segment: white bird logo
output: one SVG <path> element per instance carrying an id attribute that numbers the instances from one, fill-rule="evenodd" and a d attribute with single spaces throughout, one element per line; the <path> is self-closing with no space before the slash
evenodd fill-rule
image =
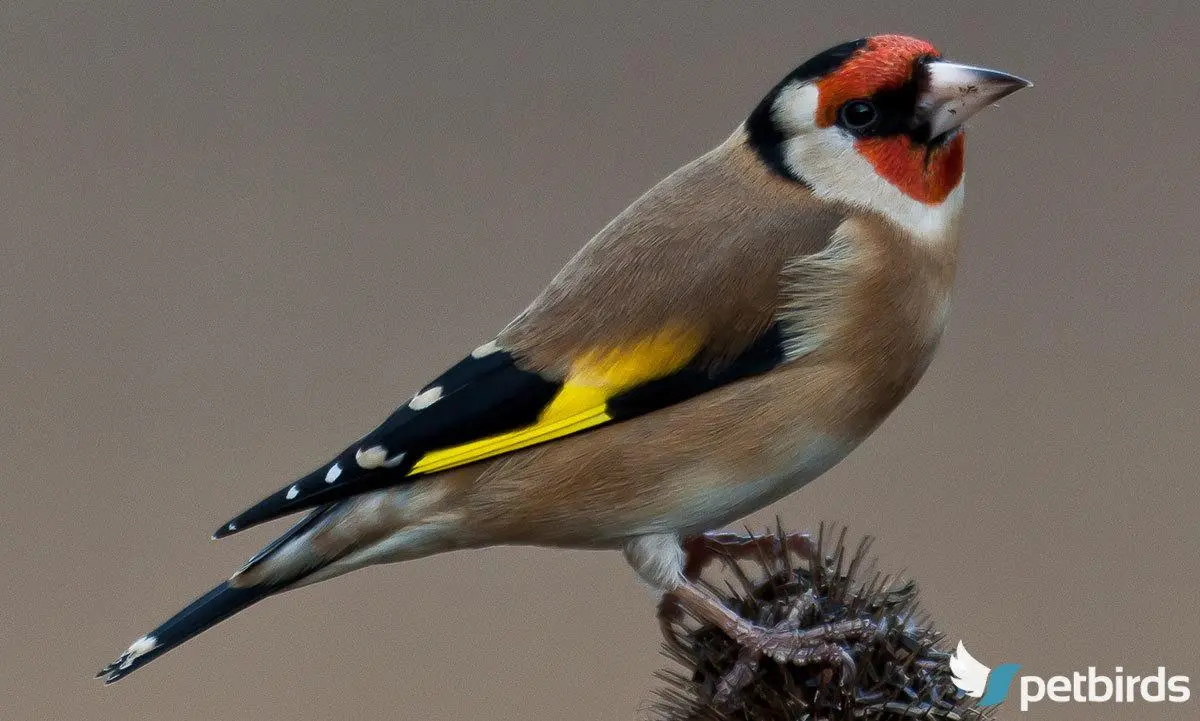
<path id="1" fill-rule="evenodd" d="M 952 673 L 952 682 L 969 697 L 978 698 L 982 697 L 986 688 L 991 669 L 980 662 L 969 654 L 960 640 L 956 649 L 949 659 L 949 666 Z"/>

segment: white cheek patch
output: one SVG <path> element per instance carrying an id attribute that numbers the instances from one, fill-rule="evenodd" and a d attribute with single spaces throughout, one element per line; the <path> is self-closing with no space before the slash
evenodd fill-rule
<path id="1" fill-rule="evenodd" d="M 879 175 L 871 163 L 856 150 L 853 136 L 836 126 L 821 128 L 814 123 L 818 106 L 818 88 L 810 83 L 785 87 L 776 99 L 775 120 L 789 137 L 784 143 L 784 161 L 796 176 L 808 183 L 818 197 L 841 202 L 882 214 L 893 222 L 922 239 L 933 244 L 952 235 L 962 206 L 963 181 L 940 204 L 930 205 L 910 197 Z"/>

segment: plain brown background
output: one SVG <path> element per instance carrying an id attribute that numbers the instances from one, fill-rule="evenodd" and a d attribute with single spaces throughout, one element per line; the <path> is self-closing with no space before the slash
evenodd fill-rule
<path id="1" fill-rule="evenodd" d="M 940 355 L 918 390 L 866 445 L 824 478 L 754 519 L 810 528 L 826 518 L 878 536 L 882 565 L 915 576 L 939 625 L 989 664 L 1017 662 L 1042 677 L 1094 666 L 1187 673 L 1200 697 L 1196 393 L 1200 388 L 1196 237 L 1200 11 L 1195 3 L 1034 4 L 997 2 L 807 3 L 720 3 L 362 4 L 231 3 L 184 10 L 153 2 L 5 4 L 0 12 L 0 184 L 0 554 L 0 717 L 7 719 L 644 719 L 660 658 L 650 596 L 615 553 L 496 548 L 372 570 L 271 600 L 204 635 L 117 686 L 105 689 L 90 676 L 132 640 L 237 566 L 279 526 L 210 544 L 214 526 L 367 430 L 421 384 L 507 322 L 592 232 L 658 178 L 723 139 L 773 83 L 800 61 L 834 43 L 880 30 L 925 35 L 953 58 L 1016 72 L 1037 83 L 976 120 L 970 137 L 967 228 L 955 312 Z M 1024 716 L 1010 703 L 1002 719 L 1193 719 L 1200 698 L 1184 706 L 1040 705 Z"/>

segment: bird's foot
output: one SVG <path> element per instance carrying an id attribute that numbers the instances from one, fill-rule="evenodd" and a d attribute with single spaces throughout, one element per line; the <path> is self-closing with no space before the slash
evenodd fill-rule
<path id="1" fill-rule="evenodd" d="M 781 664 L 800 665 L 820 664 L 840 667 L 842 683 L 847 683 L 855 677 L 856 668 L 847 646 L 874 638 L 884 630 L 876 623 L 863 619 L 841 621 L 804 629 L 799 628 L 799 620 L 806 614 L 801 604 L 792 610 L 784 620 L 769 628 L 754 624 L 733 612 L 708 590 L 699 584 L 688 582 L 674 590 L 676 601 L 699 618 L 714 625 L 738 644 L 742 650 L 736 663 L 718 682 L 714 700 L 723 705 L 752 681 L 764 657 Z"/>
<path id="2" fill-rule="evenodd" d="M 763 659 L 768 658 L 778 663 L 799 666 L 815 664 L 838 667 L 841 683 L 849 683 L 856 675 L 855 661 L 845 646 L 874 637 L 881 630 L 874 624 L 863 619 L 829 624 L 801 631 L 785 628 L 785 622 L 773 628 L 750 626 L 731 635 L 743 649 L 733 667 L 718 681 L 714 699 L 720 705 L 726 704 L 752 682 Z"/>
<path id="3" fill-rule="evenodd" d="M 798 532 L 785 534 L 781 532 L 760 535 L 725 532 L 710 532 L 687 539 L 683 543 L 685 558 L 684 576 L 689 581 L 695 581 L 714 562 L 719 560 L 732 567 L 739 561 L 779 557 L 785 551 L 808 559 L 817 552 L 817 544 L 810 534 Z M 673 625 L 681 616 L 682 608 L 678 599 L 672 591 L 663 595 L 659 603 L 657 615 L 663 635 L 669 643 L 675 641 Z"/>
<path id="4" fill-rule="evenodd" d="M 711 532 L 685 540 L 683 545 L 686 556 L 685 574 L 689 580 L 695 580 L 714 561 L 719 559 L 731 564 L 741 560 L 758 560 L 777 557 L 784 551 L 808 558 L 817 552 L 817 544 L 810 534 L 795 532 L 786 534 L 772 533 L 757 535 L 749 533 L 743 534 L 728 532 Z"/>

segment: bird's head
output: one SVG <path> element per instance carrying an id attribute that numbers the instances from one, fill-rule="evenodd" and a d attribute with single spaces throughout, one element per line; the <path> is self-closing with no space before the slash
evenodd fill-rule
<path id="1" fill-rule="evenodd" d="M 881 212 L 915 231 L 944 220 L 947 212 L 958 212 L 964 156 L 964 122 L 981 109 L 1031 83 L 1006 73 L 949 62 L 927 41 L 900 35 L 877 35 L 832 47 L 805 62 L 778 84 L 758 105 L 746 123 L 748 141 L 775 172 L 808 185 L 817 196 Z"/>

